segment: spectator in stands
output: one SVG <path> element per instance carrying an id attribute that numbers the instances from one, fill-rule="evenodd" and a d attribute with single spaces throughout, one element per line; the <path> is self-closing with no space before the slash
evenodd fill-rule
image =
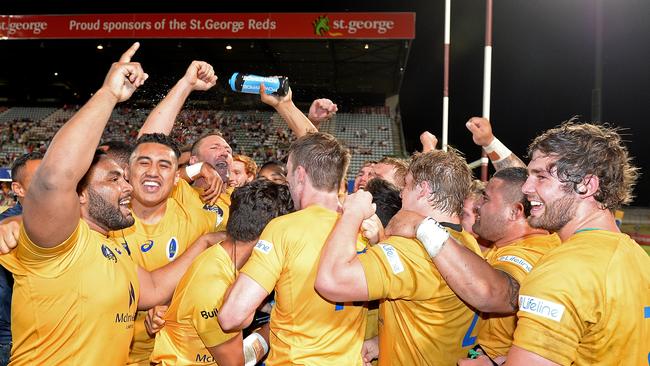
<path id="1" fill-rule="evenodd" d="M 398 187 L 400 190 L 404 188 L 405 184 L 405 178 L 408 168 L 408 164 L 404 160 L 392 157 L 385 157 L 373 165 L 373 175 L 384 179 Z"/>
<path id="2" fill-rule="evenodd" d="M 278 184 L 287 184 L 287 177 L 285 169 L 284 164 L 277 161 L 268 161 L 262 165 L 258 172 L 258 176 L 272 181 Z"/>
<path id="3" fill-rule="evenodd" d="M 231 187 L 240 187 L 247 183 L 248 183 L 255 179 L 257 175 L 257 165 L 254 160 L 244 155 L 235 155 L 233 158 L 233 163 L 230 170 L 229 182 L 228 182 Z"/>

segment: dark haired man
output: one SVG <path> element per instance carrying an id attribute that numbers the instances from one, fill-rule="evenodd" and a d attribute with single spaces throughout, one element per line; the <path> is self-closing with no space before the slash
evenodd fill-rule
<path id="1" fill-rule="evenodd" d="M 179 178 L 177 163 L 180 152 L 172 138 L 160 133 L 141 134 L 137 141 L 129 161 L 129 179 L 133 188 L 130 206 L 135 224 L 125 229 L 111 232 L 116 241 L 121 241 L 130 247 L 133 260 L 147 271 L 153 271 L 175 260 L 187 250 L 199 237 L 209 232 L 222 230 L 217 215 L 213 212 L 202 210 L 203 203 L 195 190 L 184 180 Z M 135 326 L 135 333 L 130 356 L 130 364 L 148 364 L 153 345 L 153 339 L 149 337 L 144 326 L 145 311 L 140 311 L 137 316 Z"/>
<path id="2" fill-rule="evenodd" d="M 257 362 L 266 353 L 263 349 L 268 350 L 267 341 L 255 334 L 249 336 L 243 345 L 241 332 L 226 333 L 221 329 L 217 320 L 217 315 L 222 305 L 228 287 L 234 282 L 238 271 L 246 263 L 264 228 L 273 218 L 289 213 L 294 209 L 288 188 L 260 178 L 235 190 L 232 196 L 231 215 L 227 225 L 227 238 L 204 252 L 193 263 L 179 283 L 165 316 L 165 325 L 157 336 L 151 363 L 166 365 L 197 365 L 212 361 L 222 366 L 242 364 L 255 356 Z M 246 350 L 244 344 L 255 342 L 261 346 L 259 355 Z"/>
<path id="3" fill-rule="evenodd" d="M 222 330 L 240 330 L 248 325 L 255 310 L 271 291 L 275 290 L 275 304 L 271 313 L 270 353 L 265 363 L 271 365 L 303 364 L 310 365 L 360 365 L 367 310 L 362 306 L 330 302 L 321 297 L 314 289 L 317 264 L 321 249 L 338 216 L 338 192 L 350 159 L 349 153 L 333 136 L 323 133 L 311 133 L 298 139 L 291 144 L 287 168 L 288 174 L 287 179 L 296 212 L 272 220 L 263 231 L 259 241 L 226 298 L 218 316 Z M 357 250 L 364 250 L 363 244 L 357 243 Z"/>
<path id="4" fill-rule="evenodd" d="M 12 309 L 12 328 L 14 340 L 11 361 L 12 365 L 81 364 L 124 365 L 127 359 L 129 344 L 133 334 L 134 314 L 137 308 L 145 309 L 170 299 L 175 285 L 193 258 L 208 245 L 195 245 L 191 251 L 163 269 L 150 273 L 135 266 L 129 255 L 129 248 L 113 241 L 108 236 L 109 231 L 122 229 L 134 223 L 128 207 L 132 189 L 118 164 L 100 151 L 95 151 L 105 126 L 116 103 L 126 100 L 148 77 L 137 62 L 129 62 L 140 45 L 136 42 L 111 68 L 102 86 L 91 98 L 57 133 L 33 178 L 24 200 L 23 224 L 17 249 L 0 257 L 0 263 L 13 273 L 15 282 Z"/>

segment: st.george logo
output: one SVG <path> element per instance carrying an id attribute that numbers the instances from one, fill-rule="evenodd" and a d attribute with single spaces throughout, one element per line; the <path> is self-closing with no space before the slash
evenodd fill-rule
<path id="1" fill-rule="evenodd" d="M 113 261 L 115 263 L 117 262 L 117 258 L 110 248 L 104 244 L 102 244 L 101 249 L 103 256 L 109 260 Z"/>

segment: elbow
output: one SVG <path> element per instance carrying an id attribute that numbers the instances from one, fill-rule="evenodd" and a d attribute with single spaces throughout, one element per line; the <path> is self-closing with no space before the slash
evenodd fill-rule
<path id="1" fill-rule="evenodd" d="M 226 309 L 221 310 L 218 315 L 218 321 L 222 329 L 227 332 L 239 330 L 245 328 L 245 317 L 238 314 L 234 314 Z"/>
<path id="2" fill-rule="evenodd" d="M 330 301 L 337 302 L 346 301 L 349 299 L 345 299 L 342 292 L 343 288 L 342 285 L 337 284 L 336 280 L 334 276 L 325 274 L 319 271 L 314 286 L 315 290 L 324 298 Z"/>

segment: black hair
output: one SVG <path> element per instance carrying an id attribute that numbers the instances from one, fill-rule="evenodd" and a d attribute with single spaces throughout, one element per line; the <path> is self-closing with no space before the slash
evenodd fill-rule
<path id="1" fill-rule="evenodd" d="M 525 183 L 528 177 L 527 169 L 522 167 L 508 167 L 496 171 L 492 178 L 497 178 L 502 180 L 508 184 L 509 188 L 508 197 L 512 203 L 517 202 L 521 203 L 524 209 L 524 214 L 527 218 L 530 215 L 531 205 L 530 203 L 522 191 L 522 187 Z"/>
<path id="2" fill-rule="evenodd" d="M 376 204 L 376 213 L 382 223 L 383 226 L 386 227 L 391 218 L 400 210 L 402 203 L 399 189 L 393 184 L 381 178 L 372 178 L 367 184 L 365 189 L 373 196 L 372 202 Z"/>
<path id="3" fill-rule="evenodd" d="M 172 149 L 177 159 L 181 156 L 181 152 L 177 144 L 172 137 L 161 133 L 148 133 L 140 136 L 137 140 L 133 149 L 134 150 L 140 145 L 146 143 L 156 143 L 164 145 Z"/>
<path id="4" fill-rule="evenodd" d="M 87 187 L 89 182 L 90 176 L 95 165 L 99 162 L 101 158 L 105 157 L 107 154 L 103 150 L 97 149 L 94 154 L 93 159 L 90 166 L 80 181 L 78 182 L 76 190 L 77 194 L 81 194 L 82 191 Z"/>
<path id="5" fill-rule="evenodd" d="M 118 162 L 118 164 L 123 164 L 128 165 L 130 156 L 132 154 L 134 147 L 126 142 L 118 140 L 109 140 L 104 143 L 100 144 L 100 148 L 102 147 L 106 147 L 105 152 L 112 158 Z"/>
<path id="6" fill-rule="evenodd" d="M 24 154 L 20 156 L 14 160 L 11 166 L 11 177 L 13 182 L 18 181 L 20 173 L 21 173 L 23 168 L 24 168 L 28 161 L 37 160 L 43 160 L 43 153 L 36 151 L 30 153 Z"/>
<path id="7" fill-rule="evenodd" d="M 249 241 L 256 240 L 260 235 L 267 224 L 274 218 L 288 213 L 294 210 L 293 202 L 288 187 L 284 185 L 277 184 L 265 179 L 257 179 L 237 189 L 236 188 L 231 197 L 230 215 L 227 225 L 227 232 L 234 240 L 241 241 Z"/>

